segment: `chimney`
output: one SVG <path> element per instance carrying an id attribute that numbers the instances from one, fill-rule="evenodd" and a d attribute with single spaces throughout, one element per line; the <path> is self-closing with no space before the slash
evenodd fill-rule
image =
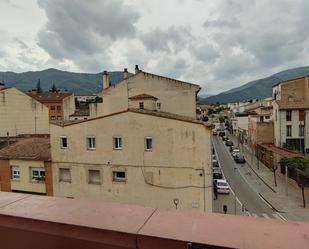
<path id="1" fill-rule="evenodd" d="M 107 71 L 104 71 L 103 74 L 103 89 L 105 89 L 109 88 L 110 84 L 109 79 L 109 75 Z"/>
<path id="2" fill-rule="evenodd" d="M 135 74 L 139 73 L 140 71 L 139 67 L 137 66 L 139 65 L 135 65 Z"/>
<path id="3" fill-rule="evenodd" d="M 124 68 L 123 76 L 123 80 L 124 79 L 128 78 L 128 72 L 127 68 Z"/>

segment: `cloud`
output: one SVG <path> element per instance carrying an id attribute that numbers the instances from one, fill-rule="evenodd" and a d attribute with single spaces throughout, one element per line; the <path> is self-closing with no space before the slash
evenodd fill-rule
<path id="1" fill-rule="evenodd" d="M 189 43 L 190 38 L 192 37 L 191 30 L 189 26 L 184 27 L 182 26 L 178 27 L 172 26 L 164 30 L 157 28 L 147 32 L 141 35 L 140 38 L 146 47 L 148 49 L 152 52 L 164 52 L 171 53 L 174 49 L 174 51 L 178 51 L 181 49 L 186 48 Z"/>
<path id="2" fill-rule="evenodd" d="M 71 1 L 53 0 L 39 0 L 39 6 L 45 11 L 48 21 L 38 35 L 38 45 L 46 51 L 53 59 L 64 60 L 72 60 L 78 65 L 84 68 L 85 63 L 89 62 L 91 57 L 95 61 L 96 57 L 108 61 L 108 50 L 112 43 L 119 39 L 134 38 L 136 31 L 135 24 L 139 17 L 138 12 L 133 8 L 124 4 L 122 0 L 93 0 L 90 5 L 88 1 L 69 0 Z"/>

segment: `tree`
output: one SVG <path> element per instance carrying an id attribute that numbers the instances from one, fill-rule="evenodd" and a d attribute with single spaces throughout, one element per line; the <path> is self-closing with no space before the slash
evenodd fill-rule
<path id="1" fill-rule="evenodd" d="M 220 123 L 224 123 L 225 120 L 223 116 L 219 116 L 219 121 Z"/>
<path id="2" fill-rule="evenodd" d="M 52 92 L 57 92 L 57 88 L 55 84 L 53 84 L 50 90 Z"/>
<path id="3" fill-rule="evenodd" d="M 204 116 L 203 119 L 204 122 L 208 122 L 209 118 L 206 116 Z"/>
<path id="4" fill-rule="evenodd" d="M 38 93 L 42 93 L 41 83 L 40 79 L 39 79 L 36 86 L 36 90 Z"/>
<path id="5" fill-rule="evenodd" d="M 280 164 L 285 167 L 292 168 L 295 170 L 297 175 L 296 180 L 298 185 L 301 189 L 302 193 L 303 205 L 303 207 L 306 207 L 305 194 L 305 188 L 309 186 L 309 159 L 307 158 L 302 157 L 298 157 L 296 158 L 283 158 L 280 160 Z"/>

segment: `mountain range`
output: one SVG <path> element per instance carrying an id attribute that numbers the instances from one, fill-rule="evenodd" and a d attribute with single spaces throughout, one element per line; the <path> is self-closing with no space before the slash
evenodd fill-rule
<path id="1" fill-rule="evenodd" d="M 53 68 L 41 71 L 31 71 L 22 73 L 8 72 L 0 72 L 0 82 L 4 82 L 6 87 L 15 87 L 23 91 L 27 91 L 35 88 L 38 81 L 40 79 L 42 89 L 45 91 L 49 90 L 54 83 L 58 89 L 65 90 L 76 93 L 96 93 L 102 89 L 102 73 L 76 73 L 58 70 Z M 272 95 L 272 86 L 281 81 L 305 76 L 309 74 L 309 66 L 305 67 L 300 67 L 282 71 L 265 78 L 252 81 L 240 86 L 213 96 L 201 95 L 199 97 L 200 103 L 224 103 L 249 100 L 255 98 L 259 99 L 269 97 Z M 109 72 L 111 85 L 123 80 L 123 71 L 115 71 L 113 72 Z"/>
<path id="2" fill-rule="evenodd" d="M 270 97 L 272 94 L 272 86 L 280 82 L 281 81 L 293 79 L 309 75 L 309 66 L 301 67 L 285 70 L 272 75 L 268 77 L 252 81 L 245 84 L 239 87 L 221 93 L 217 95 L 211 96 L 200 100 L 201 103 L 225 103 L 241 101 L 249 100 L 255 98 L 260 99 Z"/>
<path id="3" fill-rule="evenodd" d="M 93 93 L 97 92 L 102 89 L 102 73 L 75 73 L 51 68 L 46 70 L 40 71 L 31 71 L 22 73 L 8 72 L 0 72 L 0 82 L 4 82 L 6 87 L 15 87 L 22 91 L 27 91 L 35 88 L 38 81 L 40 79 L 42 89 L 45 91 L 49 90 L 54 83 L 58 89 L 65 90 L 76 93 Z M 115 84 L 123 79 L 123 72 L 117 71 L 109 72 L 109 75 L 111 84 Z"/>

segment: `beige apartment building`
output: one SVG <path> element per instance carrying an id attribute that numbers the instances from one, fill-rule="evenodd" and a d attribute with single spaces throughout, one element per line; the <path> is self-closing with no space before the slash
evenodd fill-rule
<path id="1" fill-rule="evenodd" d="M 55 196 L 101 199 L 111 201 L 163 208 L 196 209 L 211 212 L 212 208 L 212 185 L 210 153 L 210 128 L 204 123 L 187 117 L 142 109 L 128 109 L 128 110 L 93 119 L 60 125 L 56 124 L 51 124 L 51 143 L 53 164 L 54 192 Z"/>
<path id="2" fill-rule="evenodd" d="M 18 141 L 4 148 L 0 149 L 0 191 L 25 193 L 45 195 L 53 196 L 52 184 L 52 180 L 50 146 L 50 142 L 49 135 L 42 136 L 30 136 L 19 139 Z"/>
<path id="3" fill-rule="evenodd" d="M 273 87 L 273 99 L 274 127 L 274 141 L 276 146 L 283 147 L 294 151 L 298 151 L 305 154 L 309 154 L 309 80 L 309 76 L 282 82 Z"/>
<path id="4" fill-rule="evenodd" d="M 90 117 L 94 117 L 108 115 L 112 113 L 123 111 L 129 108 L 134 108 L 138 105 L 144 105 L 141 103 L 148 101 L 147 97 L 145 100 L 140 98 L 133 101 L 131 98 L 136 96 L 145 95 L 155 96 L 156 100 L 154 101 L 156 106 L 157 111 L 167 112 L 190 117 L 196 119 L 196 107 L 197 95 L 201 88 L 197 85 L 182 81 L 145 72 L 139 69 L 136 64 L 135 74 L 128 76 L 127 68 L 124 71 L 124 79 L 118 83 L 111 86 L 110 84 L 108 72 L 103 72 L 103 90 L 98 95 L 103 98 L 103 103 L 96 103 L 90 104 Z"/>
<path id="5" fill-rule="evenodd" d="M 48 108 L 44 105 L 27 95 L 20 91 L 15 88 L 0 88 L 0 138 L 9 136 L 14 137 L 23 134 L 49 134 L 49 123 Z"/>

